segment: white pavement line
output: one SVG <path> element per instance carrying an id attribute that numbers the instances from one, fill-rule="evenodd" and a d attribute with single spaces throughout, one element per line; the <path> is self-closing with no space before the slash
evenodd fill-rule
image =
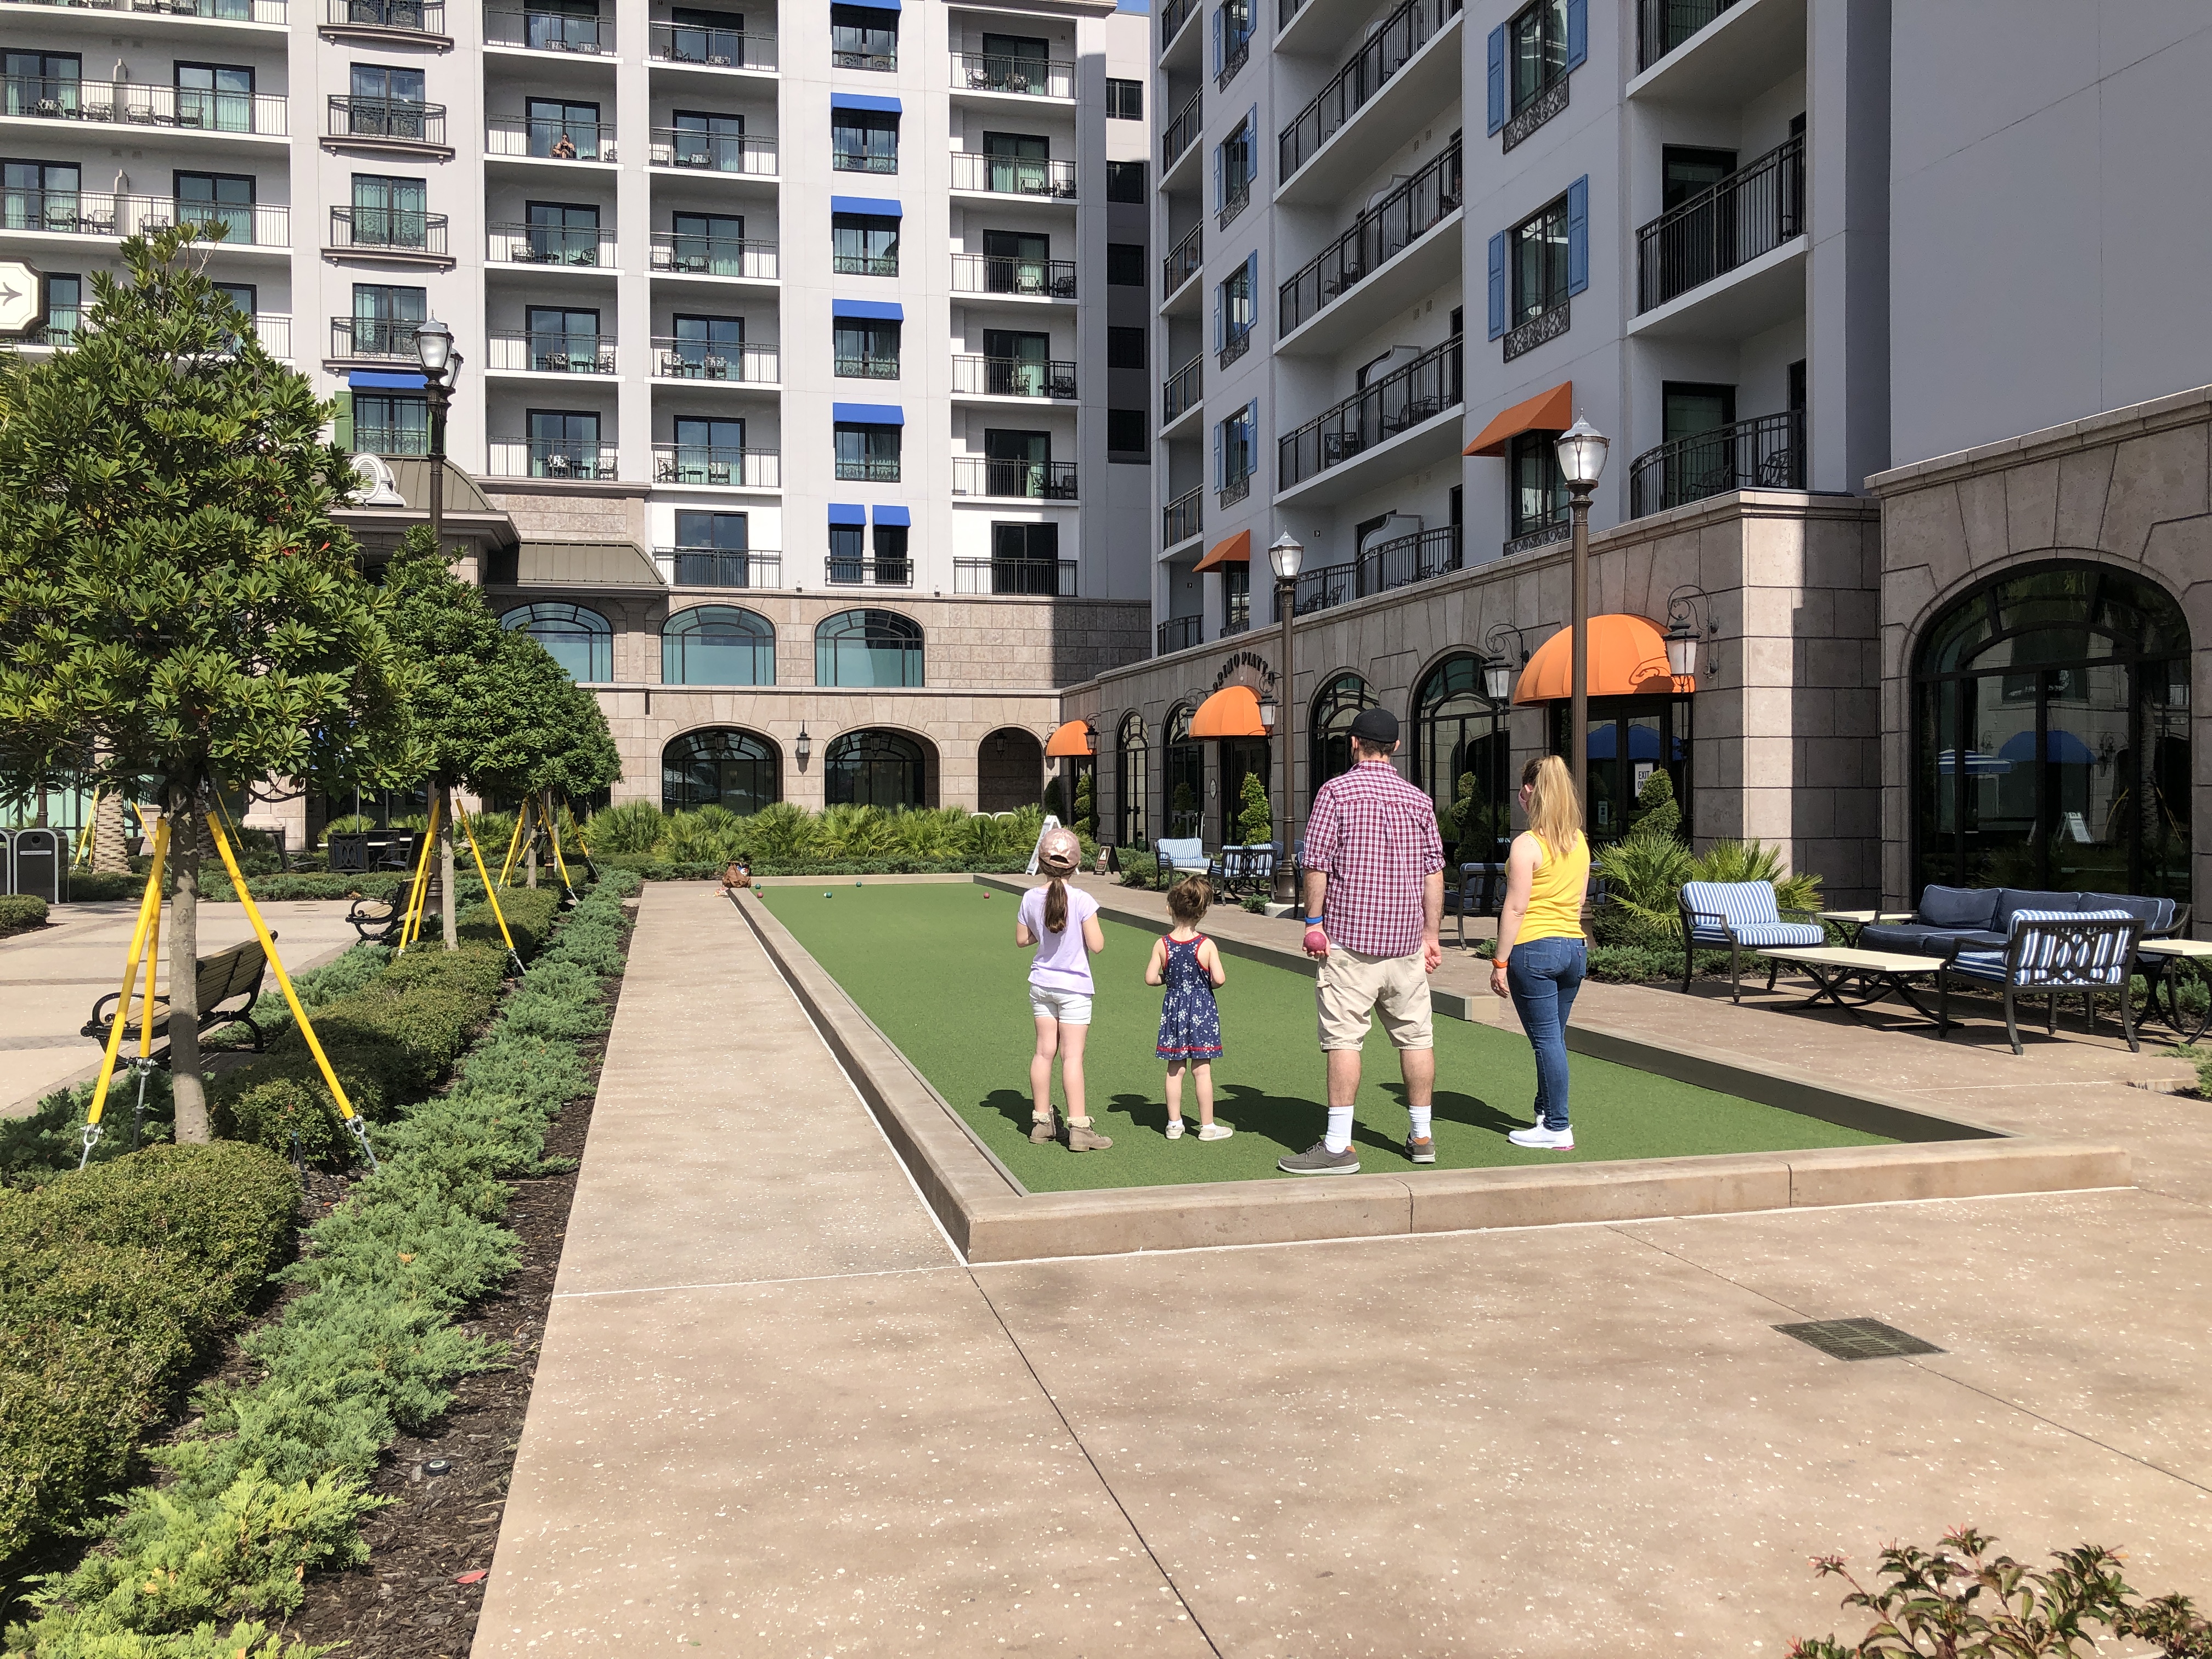
<path id="1" fill-rule="evenodd" d="M 954 1271 L 963 1264 L 955 1262 L 939 1267 L 860 1271 L 772 1279 L 690 1282 L 574 1292 L 556 1292 L 552 1299 L 579 1299 L 681 1291 L 774 1286 L 854 1279 L 939 1273 Z"/>

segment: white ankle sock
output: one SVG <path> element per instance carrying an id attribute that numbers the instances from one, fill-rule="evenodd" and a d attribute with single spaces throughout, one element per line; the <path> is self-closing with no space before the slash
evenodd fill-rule
<path id="1" fill-rule="evenodd" d="M 1325 1138 L 1326 1149 L 1333 1154 L 1344 1152 L 1349 1146 L 1353 1114 L 1353 1109 L 1350 1107 L 1340 1109 L 1330 1107 L 1328 1113 L 1328 1127 Z"/>
<path id="2" fill-rule="evenodd" d="M 1409 1107 L 1412 1137 L 1417 1139 L 1426 1139 L 1431 1137 L 1432 1107 Z"/>

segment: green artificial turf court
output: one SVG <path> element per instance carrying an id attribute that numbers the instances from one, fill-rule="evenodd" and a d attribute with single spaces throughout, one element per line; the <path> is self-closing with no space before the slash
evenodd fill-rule
<path id="1" fill-rule="evenodd" d="M 1032 1192 L 1246 1179 L 1283 1179 L 1275 1160 L 1314 1142 L 1325 1127 L 1325 1083 L 1310 979 L 1287 969 L 1226 956 L 1227 982 L 1219 994 L 1225 1054 L 1214 1064 L 1218 1117 L 1238 1131 L 1227 1141 L 1165 1139 L 1164 1066 L 1153 1054 L 1162 993 L 1142 980 L 1154 933 L 1102 916 L 1107 949 L 1091 962 L 1097 990 L 1085 1066 L 1091 1114 L 1113 1147 L 1085 1154 L 1030 1143 L 1027 1069 L 1035 1039 L 1025 988 L 1031 952 L 1013 945 L 1017 896 L 981 884 L 885 884 L 774 879 L 761 895 L 775 915 Z M 1575 1152 L 1527 1152 L 1507 1142 L 1506 1131 L 1531 1123 L 1535 1070 L 1528 1044 L 1518 1034 L 1437 1016 L 1435 1132 L 1438 1168 L 1468 1168 L 1887 1144 L 1884 1138 L 1577 1054 L 1571 1059 Z M 1412 1171 L 1401 1146 L 1408 1126 L 1395 1055 L 1378 1024 L 1370 1029 L 1353 1132 L 1363 1172 Z M 1183 1109 L 1192 1131 L 1197 1127 L 1194 1081 L 1186 1079 Z"/>

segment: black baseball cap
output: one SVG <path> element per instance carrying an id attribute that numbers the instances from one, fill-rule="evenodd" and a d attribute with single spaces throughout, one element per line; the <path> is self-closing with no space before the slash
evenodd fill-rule
<path id="1" fill-rule="evenodd" d="M 1400 739 L 1400 726 L 1397 718 L 1388 709 L 1378 707 L 1370 707 L 1358 712 L 1351 724 L 1350 735 L 1370 744 L 1379 745 L 1393 744 Z"/>

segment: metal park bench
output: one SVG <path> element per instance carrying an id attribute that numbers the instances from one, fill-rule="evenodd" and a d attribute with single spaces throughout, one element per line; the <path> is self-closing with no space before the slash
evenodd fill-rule
<path id="1" fill-rule="evenodd" d="M 253 1050 L 264 1051 L 264 1036 L 250 1013 L 258 1000 L 267 957 L 258 939 L 250 939 L 195 963 L 197 1030 L 201 1034 L 230 1024 L 242 1024 L 253 1033 Z M 80 1034 L 105 1044 L 109 1036 L 119 1000 L 118 993 L 108 993 L 98 1000 Z M 152 1002 L 152 1034 L 156 1040 L 167 1037 L 172 1012 L 167 997 L 155 997 Z M 125 1013 L 125 1034 L 137 1029 L 143 1015 L 149 987 Z M 166 1063 L 167 1051 L 165 1046 L 159 1057 Z M 234 1002 L 239 1006 L 225 1010 L 224 1004 Z"/>
<path id="2" fill-rule="evenodd" d="M 346 918 L 364 942 L 380 945 L 397 945 L 407 909 L 404 889 L 388 900 L 364 896 L 355 899 Z M 441 874 L 434 868 L 429 877 L 424 904 L 426 914 L 442 906 Z"/>

